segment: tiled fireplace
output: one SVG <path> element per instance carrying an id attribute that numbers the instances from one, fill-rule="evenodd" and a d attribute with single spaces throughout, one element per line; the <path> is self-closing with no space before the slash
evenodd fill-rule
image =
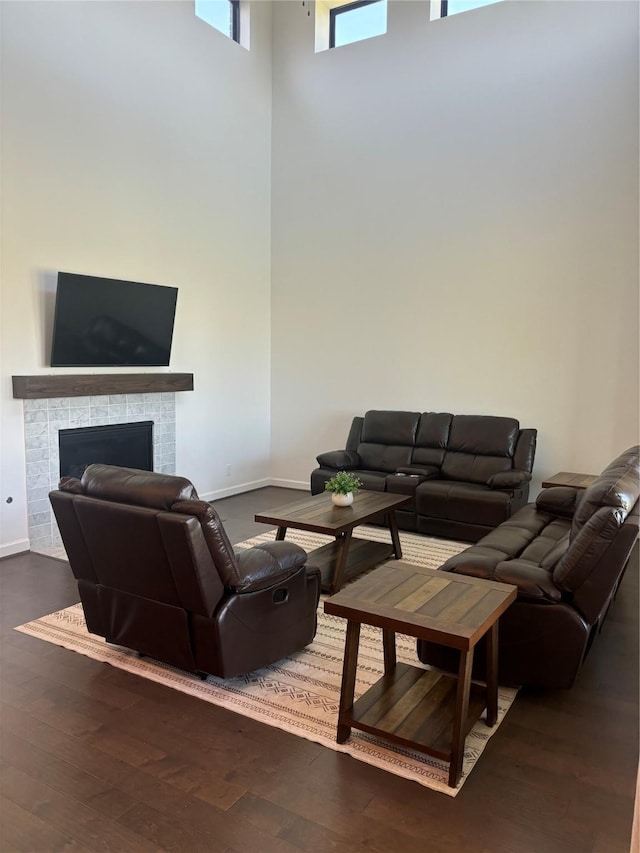
<path id="1" fill-rule="evenodd" d="M 175 393 L 171 391 L 158 393 L 140 393 L 88 396 L 56 397 L 44 399 L 24 399 L 24 422 L 26 457 L 26 473 L 29 537 L 31 550 L 56 556 L 64 556 L 61 540 L 48 498 L 48 492 L 57 487 L 60 478 L 59 455 L 59 430 L 147 421 L 153 421 L 153 471 L 175 474 Z"/>

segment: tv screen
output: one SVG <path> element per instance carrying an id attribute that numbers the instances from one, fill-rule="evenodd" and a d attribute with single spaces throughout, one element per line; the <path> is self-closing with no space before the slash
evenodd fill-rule
<path id="1" fill-rule="evenodd" d="M 178 288 L 60 272 L 58 276 L 51 354 L 51 367 L 146 366 L 169 366 Z"/>

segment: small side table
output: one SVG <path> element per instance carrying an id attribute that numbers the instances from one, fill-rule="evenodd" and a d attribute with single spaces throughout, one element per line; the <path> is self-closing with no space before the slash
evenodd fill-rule
<path id="1" fill-rule="evenodd" d="M 353 727 L 450 762 L 448 785 L 455 788 L 461 775 L 466 735 L 487 707 L 487 726 L 496 725 L 498 705 L 498 619 L 516 598 L 516 586 L 421 567 L 400 561 L 378 568 L 343 589 L 323 603 L 325 612 L 348 619 L 336 741 L 343 744 L 348 738 Z M 456 648 L 460 651 L 458 676 L 396 662 L 395 632 Z M 382 628 L 384 675 L 354 703 L 360 627 L 364 623 Z M 470 682 L 475 644 L 487 634 L 487 686 Z"/>
<path id="2" fill-rule="evenodd" d="M 543 481 L 541 485 L 543 488 L 564 486 L 579 489 L 586 489 L 596 479 L 596 475 L 591 475 L 582 473 L 566 472 L 558 472 L 547 480 Z"/>

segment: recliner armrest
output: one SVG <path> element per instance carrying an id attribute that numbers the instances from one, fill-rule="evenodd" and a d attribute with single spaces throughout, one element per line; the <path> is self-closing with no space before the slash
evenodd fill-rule
<path id="1" fill-rule="evenodd" d="M 525 560 L 515 559 L 502 561 L 496 566 L 495 575 L 495 580 L 514 585 L 518 587 L 518 598 L 542 602 L 557 603 L 562 600 L 561 590 L 555 585 L 549 572 L 534 563 Z"/>
<path id="2" fill-rule="evenodd" d="M 494 474 L 488 479 L 487 484 L 490 488 L 501 489 L 509 489 L 516 488 L 531 480 L 532 476 L 530 472 L 514 469 L 513 470 L 500 472 Z"/>
<path id="3" fill-rule="evenodd" d="M 234 588 L 236 592 L 252 592 L 266 588 L 282 582 L 296 573 L 307 562 L 307 554 L 301 547 L 291 542 L 279 541 L 274 541 L 235 551 L 238 567 L 239 580 Z"/>
<path id="4" fill-rule="evenodd" d="M 360 465 L 360 457 L 356 452 L 345 450 L 336 450 L 320 454 L 316 457 L 317 461 L 320 466 L 338 470 L 342 470 L 357 469 Z"/>

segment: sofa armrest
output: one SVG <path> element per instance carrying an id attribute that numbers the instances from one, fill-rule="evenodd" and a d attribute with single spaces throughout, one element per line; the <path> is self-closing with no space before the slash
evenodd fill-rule
<path id="1" fill-rule="evenodd" d="M 540 492 L 536 499 L 536 506 L 538 510 L 566 518 L 572 518 L 579 499 L 583 492 L 580 490 L 570 487 L 550 487 Z"/>
<path id="2" fill-rule="evenodd" d="M 562 599 L 562 593 L 554 583 L 549 572 L 534 563 L 524 560 L 515 559 L 500 562 L 496 567 L 494 580 L 518 586 L 518 598 L 533 601 L 552 603 L 559 603 Z"/>
<path id="3" fill-rule="evenodd" d="M 247 549 L 238 549 L 235 553 L 238 565 L 238 571 L 239 579 L 235 587 L 236 592 L 252 592 L 266 588 L 282 582 L 292 576 L 306 563 L 307 555 L 303 549 L 291 542 L 275 541 L 254 546 Z"/>
<path id="4" fill-rule="evenodd" d="M 487 484 L 490 488 L 501 489 L 510 489 L 517 488 L 525 483 L 529 482 L 532 478 L 531 473 L 522 470 L 512 469 L 514 470 L 499 472 L 494 474 L 488 479 Z"/>
<path id="5" fill-rule="evenodd" d="M 338 470 L 350 470 L 357 469 L 360 465 L 360 457 L 356 452 L 345 450 L 336 450 L 320 454 L 316 457 L 317 461 L 320 466 Z"/>

